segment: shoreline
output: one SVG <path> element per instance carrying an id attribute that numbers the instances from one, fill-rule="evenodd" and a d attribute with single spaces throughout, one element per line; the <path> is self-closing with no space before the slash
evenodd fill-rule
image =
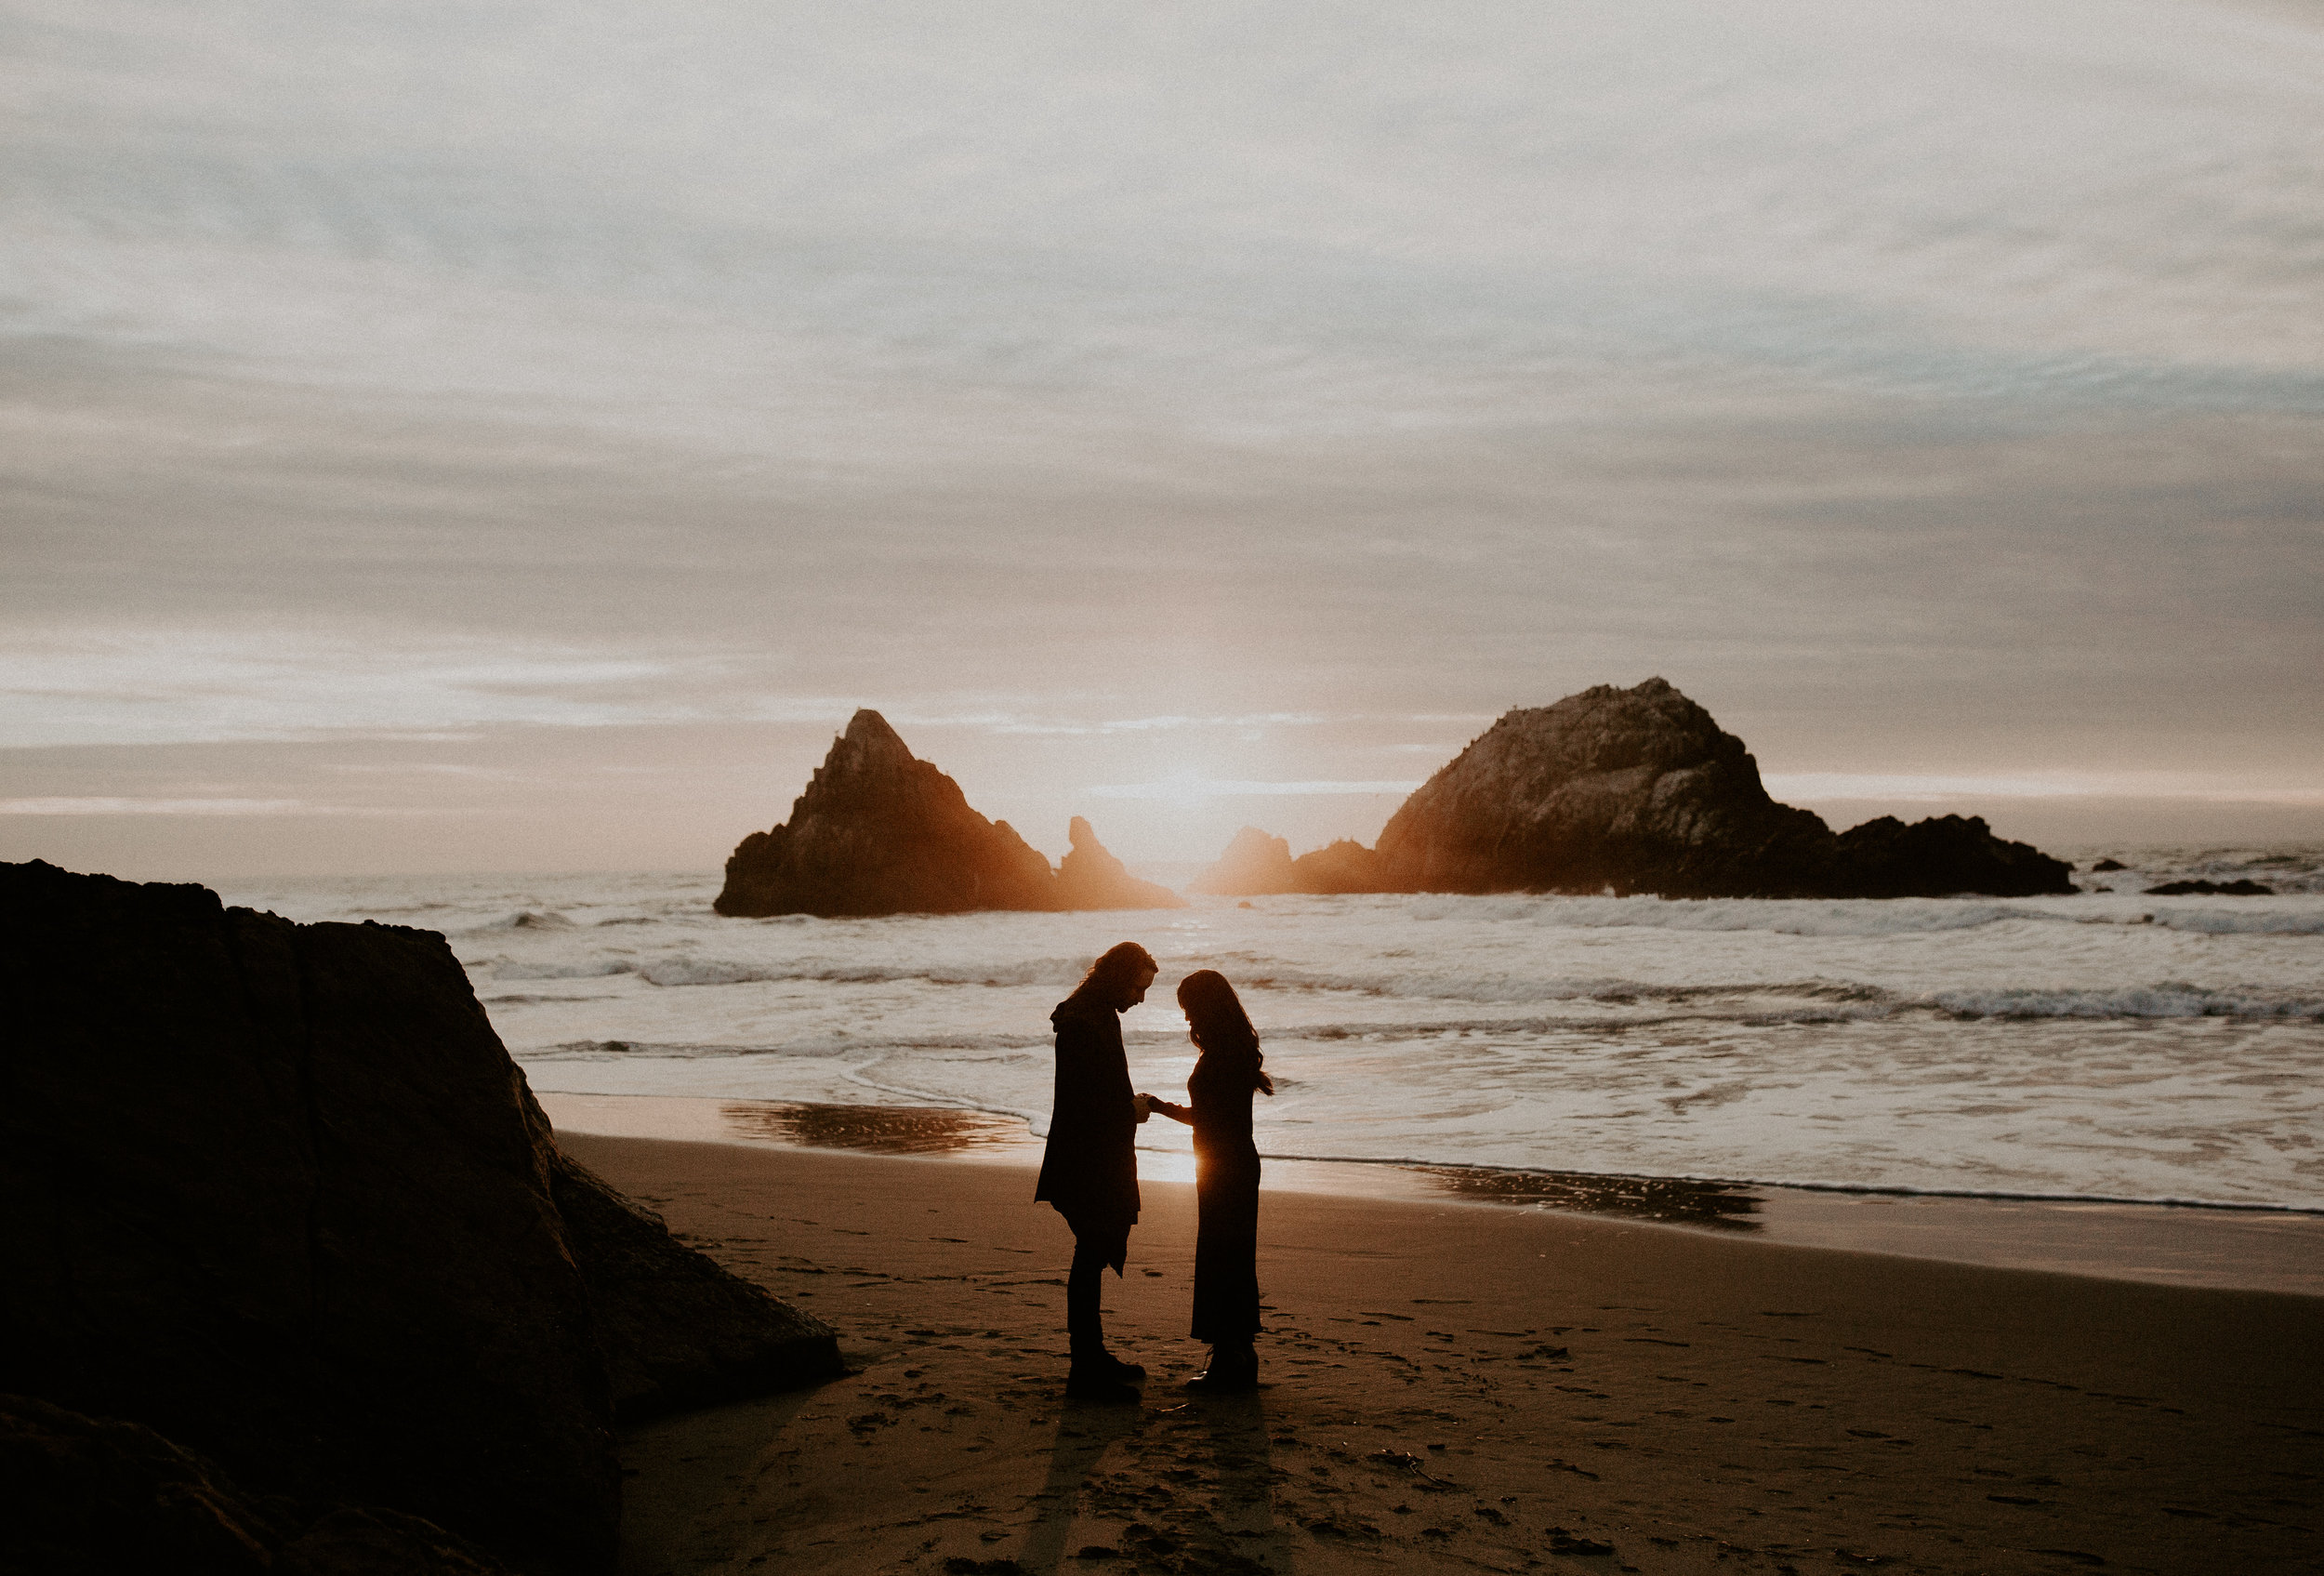
<path id="1" fill-rule="evenodd" d="M 1393 1161 L 1266 1159 L 1265 1191 L 1594 1218 L 1791 1246 L 1884 1254 L 1986 1267 L 2032 1269 L 2141 1283 L 2324 1296 L 2324 1215 L 2251 1206 L 1953 1195 L 1527 1171 Z M 830 1105 L 667 1095 L 535 1093 L 560 1132 L 991 1166 L 1037 1168 L 1042 1145 L 1021 1119 L 955 1107 Z M 1178 1153 L 1140 1150 L 1141 1178 L 1147 1183 L 1192 1182 L 1191 1162 Z"/>
<path id="2" fill-rule="evenodd" d="M 1482 1569 L 1800 1576 L 1868 1567 L 1984 1576 L 2098 1569 L 2179 1573 L 2318 1569 L 2324 1379 L 2308 1356 L 2324 1339 L 2324 1300 L 1960 1265 L 1542 1210 L 1274 1190 L 1262 1199 L 1260 1269 L 1266 1307 L 1259 1394 L 1193 1401 L 1178 1385 L 1203 1355 L 1185 1332 L 1195 1229 L 1192 1186 L 1149 1181 L 1126 1276 L 1103 1290 L 1110 1343 L 1153 1371 L 1136 1407 L 1067 1403 L 1061 1299 L 1070 1238 L 1018 1165 L 886 1158 L 833 1148 L 612 1137 L 561 1131 L 560 1143 L 720 1262 L 837 1326 L 852 1372 L 817 1388 L 652 1422 L 627 1433 L 623 1576 L 689 1576 L 716 1571 L 1033 1573 L 1140 1569 L 1195 1576 Z"/>

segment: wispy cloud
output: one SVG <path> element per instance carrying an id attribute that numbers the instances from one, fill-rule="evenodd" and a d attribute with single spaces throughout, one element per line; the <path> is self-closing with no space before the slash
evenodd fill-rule
<path id="1" fill-rule="evenodd" d="M 2231 803 L 2324 806 L 2324 788 L 2298 784 L 2271 784 L 2203 774 L 2177 773 L 2102 774 L 2067 772 L 2054 774 L 1961 775 L 1811 773 L 1765 775 L 1763 784 L 1775 798 L 1790 801 L 1935 801 L 1957 800 L 2092 798 L 2199 801 Z"/>
<path id="2" fill-rule="evenodd" d="M 47 816 L 104 816 L 135 815 L 254 817 L 296 816 L 394 816 L 455 813 L 445 809 L 413 807 L 378 807 L 317 803 L 297 799 L 214 798 L 170 799 L 93 796 L 0 799 L 0 815 Z"/>
<path id="3" fill-rule="evenodd" d="M 1154 801 L 1187 803 L 1238 797 L 1298 797 L 1408 794 L 1421 785 L 1416 780 L 1326 780 L 1281 781 L 1216 780 L 1187 775 L 1148 783 L 1092 787 L 1088 792 L 1098 798 Z"/>

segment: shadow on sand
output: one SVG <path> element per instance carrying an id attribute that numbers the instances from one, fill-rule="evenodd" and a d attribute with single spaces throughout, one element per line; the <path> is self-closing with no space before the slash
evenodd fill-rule
<path id="1" fill-rule="evenodd" d="M 1061 1569 L 1101 1568 L 1117 1559 L 1139 1568 L 1163 1566 L 1189 1576 L 1255 1576 L 1287 1569 L 1287 1531 L 1274 1521 L 1269 1434 L 1263 1394 L 1252 1394 L 1167 1405 L 1162 1409 L 1069 1405 L 1060 1418 L 1035 1522 L 1015 1559 L 1029 1576 L 1048 1576 Z M 1088 1519 L 1121 1523 L 1111 1543 L 1090 1543 Z M 1116 1445 L 1135 1445 L 1127 1450 L 1109 1464 L 1104 1458 Z M 1077 1521 L 1086 1525 L 1079 1539 L 1073 1534 Z"/>

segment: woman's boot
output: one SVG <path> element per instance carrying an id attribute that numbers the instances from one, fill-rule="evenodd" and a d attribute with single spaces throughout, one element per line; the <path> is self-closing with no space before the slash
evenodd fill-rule
<path id="1" fill-rule="evenodd" d="M 1186 1382 L 1186 1388 L 1195 1393 L 1211 1395 L 1247 1393 L 1256 1389 L 1258 1363 L 1254 1348 L 1248 1344 L 1214 1344 L 1206 1371 Z"/>

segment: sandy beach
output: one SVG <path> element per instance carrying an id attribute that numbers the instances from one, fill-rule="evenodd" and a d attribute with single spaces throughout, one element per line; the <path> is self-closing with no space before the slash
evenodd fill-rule
<path id="1" fill-rule="evenodd" d="M 1203 1353 L 1183 1332 L 1195 1225 L 1191 1187 L 1150 1181 L 1126 1279 L 1106 1287 L 1113 1344 L 1154 1371 L 1139 1408 L 1066 1406 L 1061 1306 L 1068 1238 L 1021 1167 L 563 1133 L 561 1143 L 717 1259 L 838 1327 L 854 1373 L 819 1389 L 655 1422 L 627 1439 L 624 1569 L 640 1576 L 702 1571 L 1304 1570 L 1447 1569 L 1614 1570 L 2238 1571 L 2324 1569 L 2323 1300 L 2275 1293 L 2164 1286 L 1792 1246 L 1560 1213 L 1274 1191 L 1263 1203 L 1261 1274 L 1270 1310 L 1259 1396 L 1189 1403 L 1178 1386 Z"/>

